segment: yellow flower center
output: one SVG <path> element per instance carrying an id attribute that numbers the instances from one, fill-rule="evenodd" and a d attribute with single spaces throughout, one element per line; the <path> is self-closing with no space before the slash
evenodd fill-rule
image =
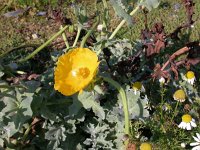
<path id="1" fill-rule="evenodd" d="M 173 96 L 176 100 L 185 100 L 186 96 L 185 92 L 182 90 L 180 89 L 176 91 Z"/>
<path id="2" fill-rule="evenodd" d="M 189 123 L 191 120 L 192 122 L 192 118 L 191 115 L 187 114 L 186 114 L 182 116 L 182 122 Z"/>
<path id="3" fill-rule="evenodd" d="M 72 70 L 71 73 L 73 77 L 78 78 L 83 78 L 84 79 L 88 77 L 90 73 L 90 70 L 86 67 L 82 68 L 77 69 L 79 70 Z"/>
<path id="4" fill-rule="evenodd" d="M 152 148 L 151 144 L 147 143 L 142 143 L 140 147 L 140 150 L 152 150 Z"/>
<path id="5" fill-rule="evenodd" d="M 134 90 L 141 90 L 142 86 L 141 82 L 135 82 L 132 87 Z"/>
<path id="6" fill-rule="evenodd" d="M 186 74 L 186 78 L 189 79 L 193 79 L 195 76 L 193 71 L 188 71 Z"/>

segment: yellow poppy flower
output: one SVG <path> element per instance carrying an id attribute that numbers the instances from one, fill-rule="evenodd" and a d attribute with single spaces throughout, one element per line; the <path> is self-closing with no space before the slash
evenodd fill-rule
<path id="1" fill-rule="evenodd" d="M 96 74 L 99 63 L 98 60 L 96 53 L 87 48 L 76 48 L 65 54 L 59 57 L 57 62 L 57 66 L 54 73 L 54 81 L 55 79 L 54 89 L 59 91 L 60 92 L 64 95 L 68 96 L 73 94 L 79 91 L 81 92 L 93 79 Z"/>
<path id="2" fill-rule="evenodd" d="M 152 150 L 152 148 L 151 144 L 147 143 L 142 143 L 140 146 L 140 150 Z"/>

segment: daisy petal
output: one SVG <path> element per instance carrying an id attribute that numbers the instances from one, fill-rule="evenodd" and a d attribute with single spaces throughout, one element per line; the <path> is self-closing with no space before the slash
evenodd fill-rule
<path id="1" fill-rule="evenodd" d="M 192 118 L 192 122 L 195 122 L 195 119 Z"/>
<path id="2" fill-rule="evenodd" d="M 197 127 L 196 123 L 192 121 L 190 122 L 192 127 Z"/>
<path id="3" fill-rule="evenodd" d="M 198 142 L 200 142 L 200 134 L 198 133 L 196 133 L 197 136 L 199 140 Z"/>
<path id="4" fill-rule="evenodd" d="M 200 144 L 197 142 L 193 142 L 195 143 L 190 143 L 190 146 L 196 146 Z"/>
<path id="5" fill-rule="evenodd" d="M 187 130 L 191 130 L 191 126 L 190 123 L 187 123 L 186 128 Z"/>
<path id="6" fill-rule="evenodd" d="M 186 125 L 184 124 L 186 123 L 182 122 L 177 126 L 180 128 L 184 128 L 182 127 Z"/>
<path id="7" fill-rule="evenodd" d="M 195 146 L 197 147 L 192 148 L 192 150 L 200 150 L 200 146 Z"/>
<path id="8" fill-rule="evenodd" d="M 200 141 L 197 137 L 193 136 L 193 137 L 195 141 L 200 142 Z M 199 144 L 200 144 L 200 143 L 199 143 Z"/>

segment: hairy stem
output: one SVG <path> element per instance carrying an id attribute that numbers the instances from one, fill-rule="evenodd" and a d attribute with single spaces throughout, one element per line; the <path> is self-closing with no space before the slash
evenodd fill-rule
<path id="1" fill-rule="evenodd" d="M 176 114 L 179 103 L 179 101 L 177 101 L 173 115 L 171 119 L 171 122 L 173 122 L 173 120 Z"/>
<path id="2" fill-rule="evenodd" d="M 127 98 L 124 90 L 119 83 L 110 78 L 106 77 L 103 77 L 104 81 L 108 82 L 109 83 L 115 87 L 119 92 L 122 100 L 123 109 L 125 118 L 125 134 L 129 135 L 130 133 L 129 120 L 129 116 L 128 107 Z"/>
<path id="3" fill-rule="evenodd" d="M 22 140 L 24 143 L 27 138 L 30 131 L 32 127 L 32 125 L 29 125 L 24 134 L 22 138 Z"/>
<path id="4" fill-rule="evenodd" d="M 99 19 L 100 20 L 98 16 L 96 23 L 95 24 L 94 23 L 92 27 L 87 33 L 82 40 L 80 47 L 83 48 L 87 40 L 91 34 L 96 28 L 99 23 Z"/>
<path id="5" fill-rule="evenodd" d="M 63 31 L 62 36 L 64 41 L 67 49 L 69 49 L 69 47 L 70 47 L 65 33 Z M 63 26 L 61 25 L 60 29 L 63 29 Z"/>
<path id="6" fill-rule="evenodd" d="M 72 47 L 75 47 L 79 38 L 80 34 L 80 33 L 82 29 L 79 25 L 78 28 L 78 29 L 76 37 Z"/>
<path id="7" fill-rule="evenodd" d="M 126 21 L 124 18 L 113 32 L 109 38 L 109 39 L 113 39 L 113 38 L 121 28 L 125 23 Z M 139 6 L 138 6 L 129 14 L 132 16 L 139 10 Z M 139 1 L 141 2 L 144 0 Z"/>
<path id="8" fill-rule="evenodd" d="M 63 27 L 59 32 L 58 32 L 54 35 L 47 41 L 39 47 L 29 55 L 24 58 L 25 59 L 20 59 L 19 62 L 24 62 L 28 60 L 33 57 L 45 47 L 50 43 L 57 37 L 61 34 L 66 30 L 68 26 Z"/>

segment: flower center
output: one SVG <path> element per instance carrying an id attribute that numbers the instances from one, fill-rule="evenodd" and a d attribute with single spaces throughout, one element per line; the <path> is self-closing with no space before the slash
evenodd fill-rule
<path id="1" fill-rule="evenodd" d="M 132 87 L 134 90 L 141 90 L 142 86 L 141 82 L 135 82 Z"/>
<path id="2" fill-rule="evenodd" d="M 188 123 L 191 121 L 192 121 L 192 119 L 191 115 L 187 114 L 182 116 L 182 121 Z"/>
<path id="3" fill-rule="evenodd" d="M 90 73 L 90 70 L 86 67 L 82 68 L 80 68 L 76 70 L 72 70 L 71 74 L 72 74 L 73 77 L 82 77 L 84 79 L 88 77 Z"/>
<path id="4" fill-rule="evenodd" d="M 186 73 L 186 77 L 189 79 L 191 79 L 195 77 L 194 72 L 193 71 L 189 71 Z"/>
<path id="5" fill-rule="evenodd" d="M 186 96 L 184 91 L 180 89 L 181 90 L 177 90 L 174 94 L 174 98 L 180 100 L 184 100 Z"/>

